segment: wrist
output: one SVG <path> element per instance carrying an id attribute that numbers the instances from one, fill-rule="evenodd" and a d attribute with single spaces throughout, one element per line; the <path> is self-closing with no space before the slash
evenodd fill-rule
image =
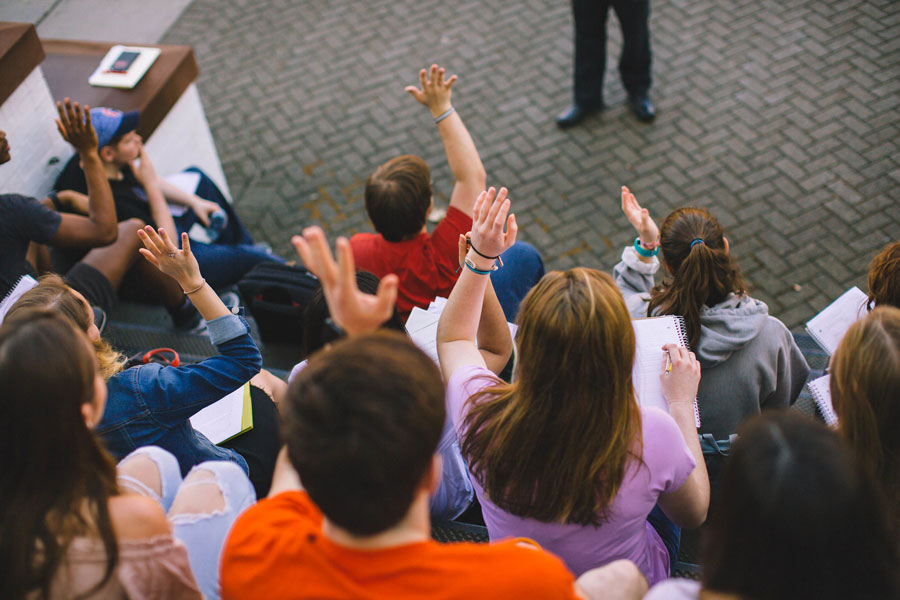
<path id="1" fill-rule="evenodd" d="M 634 249 L 639 256 L 645 258 L 651 258 L 658 255 L 660 247 L 658 243 L 651 249 L 645 246 L 644 245 L 641 240 L 640 237 L 636 237 L 634 241 Z"/>
<path id="2" fill-rule="evenodd" d="M 470 248 L 466 255 L 467 262 L 473 264 L 476 269 L 484 271 L 490 271 L 494 269 L 496 262 L 495 260 L 489 259 L 482 256 Z"/>
<path id="3" fill-rule="evenodd" d="M 200 276 L 195 279 L 186 279 L 182 281 L 179 281 L 183 291 L 186 294 L 192 294 L 201 290 L 206 284 L 206 280 Z"/>
<path id="4" fill-rule="evenodd" d="M 433 118 L 439 117 L 442 114 L 451 109 L 452 105 L 449 101 L 432 106 L 428 106 Z"/>

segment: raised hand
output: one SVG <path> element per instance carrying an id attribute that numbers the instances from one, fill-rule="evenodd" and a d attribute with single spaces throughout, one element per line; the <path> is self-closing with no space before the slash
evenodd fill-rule
<path id="1" fill-rule="evenodd" d="M 172 277 L 181 285 L 183 290 L 188 291 L 200 288 L 204 283 L 197 260 L 191 252 L 190 243 L 187 233 L 182 233 L 181 238 L 182 249 L 178 249 L 162 227 L 157 233 L 150 225 L 136 231 L 145 247 L 140 249 L 140 253 L 163 273 Z"/>
<path id="2" fill-rule="evenodd" d="M 472 246 L 478 256 L 476 263 L 482 264 L 486 257 L 497 257 L 510 247 L 515 241 L 517 233 L 517 225 L 514 214 L 509 214 L 510 200 L 507 196 L 508 190 L 502 186 L 498 193 L 493 186 L 480 193 L 475 202 L 473 220 L 473 225 L 470 238 Z"/>
<path id="3" fill-rule="evenodd" d="M 445 69 L 432 64 L 429 70 L 421 69 L 419 73 L 420 87 L 408 86 L 404 90 L 409 93 L 418 101 L 427 107 L 431 112 L 433 117 L 437 117 L 444 113 L 451 108 L 451 89 L 457 78 L 455 74 L 445 80 Z"/>
<path id="4" fill-rule="evenodd" d="M 215 202 L 206 200 L 195 195 L 194 194 L 190 207 L 204 226 L 209 228 L 210 222 L 210 215 L 215 212 L 221 209 L 221 206 Z"/>
<path id="5" fill-rule="evenodd" d="M 663 395 L 668 405 L 683 403 L 692 405 L 696 397 L 701 375 L 701 366 L 694 353 L 676 344 L 666 344 L 663 348 L 662 372 L 660 376 Z"/>
<path id="6" fill-rule="evenodd" d="M 61 136 L 76 149 L 79 153 L 96 151 L 98 147 L 98 139 L 91 122 L 90 109 L 86 104 L 83 109 L 78 102 L 72 102 L 69 98 L 65 98 L 63 102 L 56 101 L 58 116 L 56 124 Z"/>
<path id="7" fill-rule="evenodd" d="M 375 296 L 363 293 L 358 289 L 352 252 L 348 239 L 341 237 L 336 241 L 337 261 L 333 257 L 321 228 L 313 226 L 305 229 L 302 236 L 293 236 L 291 240 L 299 256 L 308 269 L 319 278 L 332 320 L 351 336 L 375 331 L 392 316 L 399 282 L 396 275 L 390 274 L 381 279 Z"/>
<path id="8" fill-rule="evenodd" d="M 621 190 L 622 198 L 622 210 L 631 224 L 638 233 L 642 244 L 646 246 L 651 246 L 657 243 L 660 238 L 659 230 L 656 224 L 650 216 L 649 211 L 639 205 L 634 195 L 626 186 L 622 186 Z"/>

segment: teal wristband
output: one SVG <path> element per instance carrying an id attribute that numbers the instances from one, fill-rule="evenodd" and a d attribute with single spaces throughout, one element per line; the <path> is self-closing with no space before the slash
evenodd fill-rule
<path id="1" fill-rule="evenodd" d="M 475 267 L 474 262 L 467 258 L 464 263 L 466 267 L 471 271 L 479 275 L 489 275 L 492 271 L 497 270 L 496 263 L 491 270 L 482 270 Z"/>
<path id="2" fill-rule="evenodd" d="M 634 241 L 634 249 L 640 256 L 648 258 L 658 255 L 660 248 L 660 246 L 655 247 L 653 250 L 648 250 L 642 247 L 640 241 L 640 237 L 636 237 Z"/>

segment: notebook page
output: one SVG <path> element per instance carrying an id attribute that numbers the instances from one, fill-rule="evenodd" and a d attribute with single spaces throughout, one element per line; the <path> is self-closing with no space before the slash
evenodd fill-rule
<path id="1" fill-rule="evenodd" d="M 204 435 L 214 444 L 218 444 L 241 432 L 244 408 L 244 384 L 242 386 L 217 401 L 194 414 L 190 419 L 192 427 Z"/>
<path id="2" fill-rule="evenodd" d="M 668 413 L 668 406 L 663 396 L 660 378 L 665 353 L 662 349 L 663 345 L 670 343 L 686 346 L 684 339 L 683 321 L 677 316 L 666 316 L 632 320 L 636 341 L 636 352 L 632 375 L 636 396 L 640 405 L 660 408 Z"/>
<path id="3" fill-rule="evenodd" d="M 858 287 L 853 286 L 807 323 L 806 327 L 810 334 L 829 354 L 833 354 L 847 330 L 857 320 L 866 314 L 867 310 L 866 306 L 867 296 Z"/>

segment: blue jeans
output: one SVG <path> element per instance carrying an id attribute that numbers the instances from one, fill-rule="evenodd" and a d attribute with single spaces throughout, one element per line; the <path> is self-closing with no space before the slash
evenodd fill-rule
<path id="1" fill-rule="evenodd" d="M 219 566 L 226 537 L 238 515 L 255 502 L 256 498 L 252 485 L 243 470 L 234 463 L 223 461 L 208 461 L 195 466 L 183 480 L 177 459 L 167 451 L 155 446 L 146 446 L 138 449 L 127 456 L 119 463 L 120 467 L 131 458 L 142 455 L 154 462 L 159 474 L 161 493 L 157 493 L 141 480 L 120 474 L 118 480 L 120 486 L 156 500 L 167 514 L 174 529 L 174 536 L 184 544 L 187 550 L 192 571 L 205 598 L 219 599 Z M 211 480 L 198 478 L 195 474 L 204 471 L 211 473 L 215 484 L 224 498 L 224 509 L 196 513 L 170 512 L 171 507 L 177 496 L 194 485 L 209 484 Z"/>
<path id="2" fill-rule="evenodd" d="M 505 252 L 501 256 L 505 266 L 491 273 L 491 281 L 508 322 L 514 322 L 518 311 L 519 305 L 528 292 L 544 275 L 544 264 L 538 251 L 531 245 L 525 242 L 517 241 Z"/>
<path id="3" fill-rule="evenodd" d="M 657 504 L 648 516 L 647 520 L 656 531 L 660 537 L 667 549 L 670 557 L 670 573 L 673 571 L 677 558 L 680 545 L 681 533 L 681 529 L 668 518 Z"/>
<path id="4" fill-rule="evenodd" d="M 204 277 L 213 288 L 220 290 L 234 285 L 255 265 L 262 262 L 273 261 L 284 262 L 284 260 L 265 249 L 254 245 L 253 238 L 240 220 L 233 208 L 213 181 L 197 167 L 190 167 L 185 171 L 200 174 L 200 181 L 195 192 L 197 196 L 215 202 L 221 206 L 228 216 L 228 222 L 214 244 L 191 241 L 191 247 Z M 193 211 L 187 210 L 184 214 L 174 219 L 179 233 L 189 231 L 199 220 Z"/>

